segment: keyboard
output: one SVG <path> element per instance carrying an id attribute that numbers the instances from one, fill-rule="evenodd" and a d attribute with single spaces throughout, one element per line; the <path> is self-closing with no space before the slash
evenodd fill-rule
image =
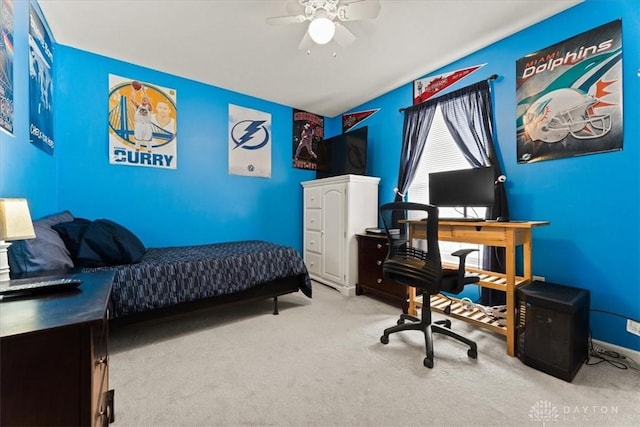
<path id="1" fill-rule="evenodd" d="M 45 280 L 26 282 L 25 284 L 24 279 L 20 280 L 20 283 L 4 287 L 5 286 L 0 286 L 0 298 L 19 294 L 28 294 L 47 293 L 71 290 L 76 288 L 82 283 L 82 279 L 65 277 L 67 278 L 57 278 Z"/>
<path id="2" fill-rule="evenodd" d="M 486 220 L 482 218 L 461 217 L 457 217 L 459 218 L 439 218 L 439 221 L 463 222 L 483 222 Z"/>

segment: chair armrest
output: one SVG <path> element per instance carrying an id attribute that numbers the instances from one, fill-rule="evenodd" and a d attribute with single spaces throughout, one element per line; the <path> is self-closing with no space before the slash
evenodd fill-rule
<path id="1" fill-rule="evenodd" d="M 461 249 L 454 252 L 450 254 L 459 258 L 458 273 L 458 283 L 464 283 L 465 273 L 465 268 L 466 258 L 471 252 L 478 251 L 477 249 L 466 248 L 468 249 Z"/>
<path id="2" fill-rule="evenodd" d="M 450 255 L 456 256 L 460 258 L 460 262 L 465 262 L 466 257 L 472 252 L 477 251 L 478 251 L 478 249 L 468 248 L 466 249 L 461 249 L 454 252 Z"/>

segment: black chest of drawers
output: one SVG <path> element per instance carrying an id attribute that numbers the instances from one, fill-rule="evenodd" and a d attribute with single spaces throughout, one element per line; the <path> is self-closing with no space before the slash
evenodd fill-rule
<path id="1" fill-rule="evenodd" d="M 407 287 L 384 279 L 382 265 L 387 255 L 388 249 L 388 242 L 385 235 L 357 234 L 358 246 L 358 281 L 356 287 L 356 295 L 371 294 L 385 301 L 403 308 L 403 312 L 407 313 L 409 296 Z"/>
<path id="2" fill-rule="evenodd" d="M 114 272 L 110 271 L 97 271 L 77 275 L 84 281 L 78 289 L 41 295 L 6 299 L 0 302 L 0 371 L 0 426 L 38 425 L 43 426 L 104 426 L 113 420 L 112 394 L 109 390 L 108 341 L 108 312 L 107 308 Z"/>

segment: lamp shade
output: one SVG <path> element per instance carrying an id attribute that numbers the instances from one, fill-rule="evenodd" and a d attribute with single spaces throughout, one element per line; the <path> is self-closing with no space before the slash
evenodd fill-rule
<path id="1" fill-rule="evenodd" d="M 26 199 L 16 198 L 0 198 L 0 240 L 10 241 L 13 240 L 20 240 L 36 238 L 28 206 Z"/>
<path id="2" fill-rule="evenodd" d="M 321 45 L 328 43 L 333 37 L 335 33 L 336 28 L 335 23 L 331 20 L 325 17 L 320 17 L 312 20 L 309 25 L 308 30 L 309 35 L 314 42 Z"/>

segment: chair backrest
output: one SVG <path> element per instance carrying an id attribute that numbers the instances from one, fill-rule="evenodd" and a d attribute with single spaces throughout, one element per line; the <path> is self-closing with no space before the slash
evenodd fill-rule
<path id="1" fill-rule="evenodd" d="M 407 202 L 394 202 L 380 206 L 379 212 L 389 243 L 388 255 L 383 264 L 383 271 L 386 278 L 395 282 L 425 289 L 431 294 L 437 293 L 442 280 L 443 271 L 438 241 L 438 208 L 431 205 Z M 410 230 L 408 221 L 412 221 L 412 227 L 416 230 L 423 226 L 420 234 L 427 236 L 426 245 L 416 241 L 410 241 Z"/>

